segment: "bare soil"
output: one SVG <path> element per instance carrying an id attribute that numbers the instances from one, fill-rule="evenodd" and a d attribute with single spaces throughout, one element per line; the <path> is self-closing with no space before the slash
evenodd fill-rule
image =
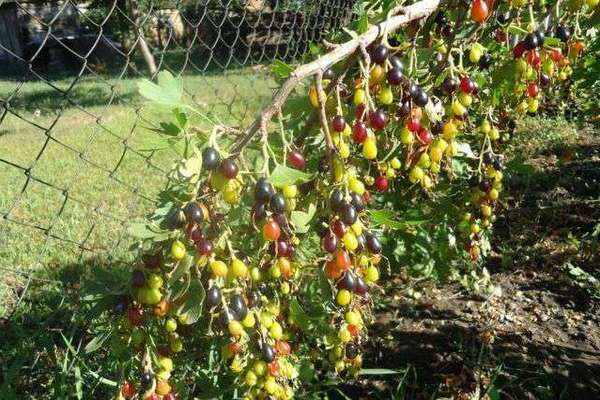
<path id="1" fill-rule="evenodd" d="M 576 266 L 590 276 L 600 279 L 600 257 L 590 235 L 600 221 L 600 138 L 590 130 L 583 132 L 575 145 L 561 146 L 535 154 L 529 162 L 534 170 L 511 177 L 496 227 L 492 247 L 495 253 L 487 263 L 493 282 L 501 287 L 503 295 L 487 299 L 470 296 L 457 284 L 441 285 L 423 288 L 420 300 L 407 299 L 400 291 L 389 293 L 390 303 L 378 312 L 370 343 L 365 352 L 365 368 L 386 368 L 402 371 L 397 375 L 370 376 L 357 385 L 343 387 L 342 391 L 351 399 L 398 398 L 580 399 L 599 399 L 600 393 L 600 293 L 568 273 L 569 266 Z M 399 287 L 398 281 L 390 286 Z"/>

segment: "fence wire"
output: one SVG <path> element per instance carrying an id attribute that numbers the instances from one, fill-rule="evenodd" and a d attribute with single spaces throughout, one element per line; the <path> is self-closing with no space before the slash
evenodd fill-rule
<path id="1" fill-rule="evenodd" d="M 318 42 L 324 34 L 339 29 L 351 19 L 354 0 L 243 0 L 161 1 L 157 0 L 27 1 L 0 1 L 0 216 L 0 270 L 3 276 L 0 286 L 0 317 L 8 318 L 15 312 L 32 287 L 60 284 L 55 274 L 40 274 L 96 262 L 115 263 L 128 261 L 126 228 L 129 221 L 141 216 L 152 206 L 154 196 L 164 184 L 166 172 L 176 156 L 170 149 L 154 149 L 148 128 L 156 122 L 156 111 L 143 107 L 136 93 L 136 82 L 143 78 L 153 78 L 157 71 L 168 70 L 177 75 L 185 75 L 185 91 L 190 100 L 228 124 L 242 127 L 250 121 L 272 94 L 275 84 L 268 76 L 268 64 L 277 59 L 293 62 L 306 53 L 310 43 Z"/>

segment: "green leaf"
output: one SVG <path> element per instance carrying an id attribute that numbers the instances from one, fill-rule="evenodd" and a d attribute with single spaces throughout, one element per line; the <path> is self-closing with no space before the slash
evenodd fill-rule
<path id="1" fill-rule="evenodd" d="M 453 171 L 458 175 L 464 175 L 468 170 L 468 166 L 467 162 L 463 161 L 462 159 L 456 158 L 452 158 L 451 162 L 452 168 Z"/>
<path id="2" fill-rule="evenodd" d="M 309 316 L 304 311 L 299 303 L 296 299 L 292 299 L 290 303 L 290 316 L 293 321 L 303 330 L 308 330 L 311 324 Z"/>
<path id="3" fill-rule="evenodd" d="M 170 148 L 176 145 L 178 139 L 162 135 L 153 135 L 145 138 L 144 139 L 141 146 L 136 148 L 139 151 L 154 151 L 166 149 Z"/>
<path id="4" fill-rule="evenodd" d="M 111 335 L 112 334 L 112 330 L 108 330 L 106 331 L 101 333 L 96 336 L 85 346 L 84 351 L 89 354 L 90 353 L 94 352 L 101 348 L 106 341 Z"/>
<path id="5" fill-rule="evenodd" d="M 513 24 L 510 24 L 507 29 L 508 33 L 512 35 L 525 35 L 529 32 L 528 31 L 524 29 Z"/>
<path id="6" fill-rule="evenodd" d="M 306 182 L 312 179 L 312 175 L 280 164 L 276 166 L 276 167 L 268 179 L 274 186 L 278 187 L 282 187 L 288 185 L 298 184 Z"/>
<path id="7" fill-rule="evenodd" d="M 401 221 L 395 219 L 395 215 L 393 211 L 388 209 L 384 209 L 382 210 L 370 210 L 369 215 L 371 220 L 374 224 L 386 227 L 392 229 L 406 229 L 407 226 L 412 225 L 419 225 L 427 221 L 423 219 L 412 219 Z"/>
<path id="8" fill-rule="evenodd" d="M 309 224 L 316 212 L 316 206 L 311 203 L 308 208 L 308 212 L 298 211 L 295 210 L 291 212 L 290 219 L 295 228 L 295 233 L 306 233 L 309 229 Z"/>
<path id="9" fill-rule="evenodd" d="M 369 25 L 368 18 L 367 14 L 365 12 L 359 19 L 355 21 L 354 28 L 355 31 L 359 34 L 365 33 L 368 29 Z"/>
<path id="10" fill-rule="evenodd" d="M 174 207 L 174 203 L 170 201 L 168 201 L 164 203 L 159 205 L 154 211 L 150 219 L 156 222 L 160 222 L 161 221 L 170 214 L 171 211 Z"/>
<path id="11" fill-rule="evenodd" d="M 188 296 L 187 299 L 181 307 L 180 310 L 181 313 L 186 315 L 185 324 L 192 324 L 198 321 L 202 315 L 202 310 L 203 304 L 205 297 L 205 292 L 204 288 L 200 282 L 194 279 L 191 283 L 187 291 Z"/>
<path id="12" fill-rule="evenodd" d="M 458 153 L 462 153 L 465 157 L 473 159 L 477 158 L 473 152 L 469 143 L 463 142 L 457 142 L 457 149 Z"/>
<path id="13" fill-rule="evenodd" d="M 316 377 L 315 369 L 313 364 L 309 361 L 304 359 L 301 363 L 299 370 L 299 379 L 304 383 L 309 383 L 313 381 Z"/>
<path id="14" fill-rule="evenodd" d="M 164 231 L 154 224 L 152 224 L 141 222 L 135 222 L 130 224 L 128 228 L 128 233 L 135 238 L 142 240 L 154 239 L 154 241 L 158 241 L 166 239 L 170 236 L 170 232 Z"/>
<path id="15" fill-rule="evenodd" d="M 189 119 L 187 114 L 184 109 L 180 108 L 177 108 L 173 110 L 173 112 L 175 117 L 179 128 L 182 130 L 186 129 L 188 122 Z"/>
<path id="16" fill-rule="evenodd" d="M 275 61 L 271 66 L 271 71 L 275 76 L 276 78 L 281 79 L 287 79 L 294 70 L 294 68 L 288 64 L 280 60 L 275 60 Z"/>
<path id="17" fill-rule="evenodd" d="M 316 56 L 320 55 L 321 51 L 321 49 L 319 45 L 317 43 L 311 42 L 309 45 L 309 51 L 311 55 Z"/>
<path id="18" fill-rule="evenodd" d="M 184 161 L 181 166 L 180 164 L 179 171 L 180 175 L 186 178 L 189 178 L 200 173 L 202 162 L 200 156 L 196 156 Z"/>
<path id="19" fill-rule="evenodd" d="M 366 369 L 362 369 L 359 371 L 359 375 L 389 375 L 400 374 L 404 373 L 404 371 L 388 369 L 378 368 L 370 368 Z"/>
<path id="20" fill-rule="evenodd" d="M 152 102 L 166 106 L 177 106 L 181 104 L 183 93 L 183 83 L 181 78 L 176 78 L 168 71 L 161 71 L 158 75 L 157 85 L 149 80 L 144 80 L 138 83 L 138 89 L 141 96 Z"/>
<path id="21" fill-rule="evenodd" d="M 167 294 L 168 298 L 172 301 L 178 299 L 184 294 L 188 287 L 189 281 L 190 280 L 182 280 L 180 279 L 169 285 L 167 292 Z"/>
<path id="22" fill-rule="evenodd" d="M 177 281 L 182 277 L 189 272 L 190 268 L 192 265 L 194 260 L 193 256 L 188 253 L 187 252 L 183 259 L 179 261 L 168 280 L 169 285 L 170 285 Z"/>
<path id="23" fill-rule="evenodd" d="M 535 169 L 532 165 L 527 164 L 525 158 L 522 156 L 517 156 L 507 163 L 507 170 L 510 170 L 512 174 L 517 173 L 523 175 L 532 175 L 535 173 Z"/>

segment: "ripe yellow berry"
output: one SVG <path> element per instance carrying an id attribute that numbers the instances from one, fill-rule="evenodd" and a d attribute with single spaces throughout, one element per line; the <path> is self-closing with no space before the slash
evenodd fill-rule
<path id="1" fill-rule="evenodd" d="M 218 277 L 224 277 L 226 276 L 228 272 L 228 268 L 226 264 L 223 261 L 215 260 L 210 265 L 211 270 L 214 275 Z"/>

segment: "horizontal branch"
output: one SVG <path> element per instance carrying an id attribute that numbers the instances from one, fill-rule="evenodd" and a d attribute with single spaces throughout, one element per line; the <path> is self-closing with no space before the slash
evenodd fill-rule
<path id="1" fill-rule="evenodd" d="M 405 7 L 400 7 L 394 10 L 397 14 L 382 22 L 369 28 L 365 33 L 338 46 L 330 52 L 309 63 L 301 65 L 294 70 L 275 94 L 270 104 L 264 108 L 260 114 L 246 131 L 244 135 L 231 151 L 231 157 L 237 157 L 258 131 L 266 131 L 268 123 L 281 108 L 283 104 L 296 87 L 303 79 L 324 71 L 352 54 L 361 47 L 366 47 L 374 42 L 386 32 L 393 32 L 412 21 L 426 17 L 433 13 L 439 6 L 442 0 L 423 0 Z"/>

